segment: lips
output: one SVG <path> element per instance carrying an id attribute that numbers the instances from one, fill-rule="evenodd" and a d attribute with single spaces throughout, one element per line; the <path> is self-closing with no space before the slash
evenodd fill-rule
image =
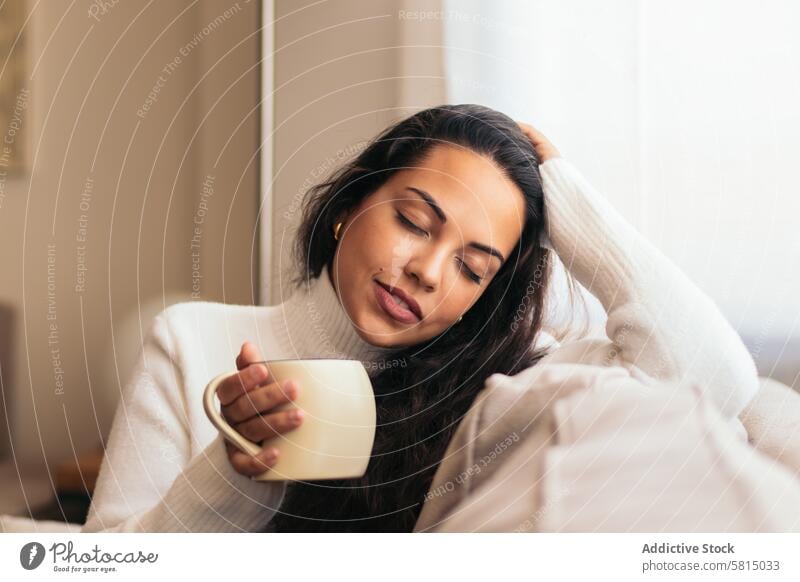
<path id="1" fill-rule="evenodd" d="M 420 319 L 422 319 L 422 314 L 421 309 L 415 300 L 401 288 L 388 286 L 377 280 L 378 284 L 379 284 L 392 294 L 396 296 L 406 303 L 411 311 Z"/>
<path id="2" fill-rule="evenodd" d="M 385 285 L 378 280 L 374 280 L 375 294 L 378 303 L 381 307 L 388 315 L 401 322 L 411 324 L 419 322 L 422 318 L 421 310 L 415 300 L 399 288 Z"/>

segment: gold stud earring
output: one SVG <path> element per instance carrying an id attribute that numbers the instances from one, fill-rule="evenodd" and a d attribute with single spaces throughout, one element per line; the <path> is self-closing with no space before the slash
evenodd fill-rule
<path id="1" fill-rule="evenodd" d="M 339 232 L 342 225 L 342 222 L 340 222 L 336 224 L 334 228 L 334 236 L 335 240 L 338 240 L 339 238 Z"/>

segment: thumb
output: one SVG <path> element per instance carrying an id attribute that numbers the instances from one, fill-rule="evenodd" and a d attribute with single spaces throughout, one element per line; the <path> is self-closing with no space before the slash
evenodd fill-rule
<path id="1" fill-rule="evenodd" d="M 250 363 L 258 361 L 263 361 L 261 354 L 257 347 L 252 343 L 247 341 L 242 344 L 241 350 L 236 360 L 236 365 L 238 370 L 246 368 Z"/>

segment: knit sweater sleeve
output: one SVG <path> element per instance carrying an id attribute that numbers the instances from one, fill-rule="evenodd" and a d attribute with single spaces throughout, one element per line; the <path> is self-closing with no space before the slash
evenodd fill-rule
<path id="1" fill-rule="evenodd" d="M 223 439 L 217 436 L 202 452 L 191 457 L 191 436 L 185 405 L 187 398 L 179 360 L 175 355 L 166 309 L 155 318 L 144 343 L 132 377 L 125 387 L 115 415 L 89 513 L 83 532 L 195 532 L 254 531 L 265 525 L 273 516 L 283 497 L 285 484 L 280 482 L 258 482 L 236 473 L 228 461 Z"/>
<path id="2" fill-rule="evenodd" d="M 560 157 L 550 159 L 541 165 L 549 237 L 553 247 L 569 272 L 601 302 L 608 316 L 606 327 L 608 349 L 600 349 L 607 364 L 619 364 L 657 379 L 694 382 L 709 396 L 724 416 L 730 418 L 738 415 L 758 390 L 758 379 L 754 361 L 739 337 L 712 300 L 697 287 L 663 254 L 628 223 L 570 162 Z M 553 360 L 579 356 L 579 350 L 565 345 L 555 352 Z"/>

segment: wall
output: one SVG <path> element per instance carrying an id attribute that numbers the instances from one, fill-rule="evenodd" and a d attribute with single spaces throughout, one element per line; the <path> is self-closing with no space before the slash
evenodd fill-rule
<path id="1" fill-rule="evenodd" d="M 257 290 L 257 261 L 253 251 L 258 205 L 258 36 L 259 8 L 256 2 L 180 1 L 169 2 L 37 3 L 25 28 L 30 58 L 29 105 L 23 117 L 31 165 L 30 174 L 7 181 L 0 215 L 0 260 L 4 266 L 0 288 L 0 301 L 15 308 L 12 377 L 3 376 L 4 393 L 10 412 L 14 454 L 21 463 L 58 462 L 99 445 L 107 434 L 125 374 L 152 315 L 172 301 L 195 298 L 252 304 Z M 196 249 L 191 248 L 196 218 L 202 219 Z M 118 325 L 133 332 L 117 338 L 111 333 Z"/>

